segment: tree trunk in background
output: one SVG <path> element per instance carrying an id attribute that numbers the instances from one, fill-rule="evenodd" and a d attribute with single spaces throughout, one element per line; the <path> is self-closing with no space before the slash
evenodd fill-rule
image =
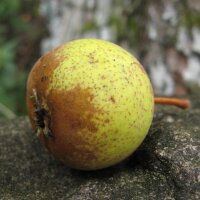
<path id="1" fill-rule="evenodd" d="M 117 43 L 127 49 L 137 57 L 146 69 L 150 77 L 156 94 L 169 95 L 183 95 L 187 93 L 187 83 L 190 82 L 200 85 L 200 0 L 173 0 L 169 1 L 159 0 L 154 0 L 150 1 L 144 0 L 101 0 L 97 1 L 93 0 L 41 0 L 41 11 L 48 20 L 48 24 L 51 35 L 42 42 L 42 51 L 43 53 L 57 46 L 62 43 L 78 38 L 86 38 L 91 37 L 100 38 Z"/>

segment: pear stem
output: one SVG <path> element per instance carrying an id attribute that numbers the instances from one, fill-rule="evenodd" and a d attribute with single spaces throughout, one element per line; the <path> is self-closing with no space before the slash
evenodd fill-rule
<path id="1" fill-rule="evenodd" d="M 163 104 L 170 105 L 174 105 L 178 107 L 184 109 L 188 109 L 186 108 L 190 107 L 191 103 L 190 100 L 186 99 L 171 98 L 165 97 L 155 97 L 154 100 L 155 104 Z"/>

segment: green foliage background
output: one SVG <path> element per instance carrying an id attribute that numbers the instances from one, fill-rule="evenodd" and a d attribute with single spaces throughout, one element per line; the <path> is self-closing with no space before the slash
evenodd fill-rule
<path id="1" fill-rule="evenodd" d="M 38 9 L 39 1 L 35 0 L 1 0 L 0 5 L 0 117 L 12 118 L 16 115 L 23 115 L 26 113 L 25 98 L 25 88 L 26 84 L 27 74 L 33 64 L 40 54 L 39 47 L 39 42 L 44 35 L 46 31 L 45 26 L 44 27 L 45 22 L 39 14 Z"/>

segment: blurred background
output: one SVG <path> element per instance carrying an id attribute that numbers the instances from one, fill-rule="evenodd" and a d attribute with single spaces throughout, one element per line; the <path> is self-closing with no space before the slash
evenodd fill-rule
<path id="1" fill-rule="evenodd" d="M 20 115 L 26 115 L 26 110 L 25 97 L 27 76 L 34 63 L 41 55 L 64 42 L 79 38 L 101 38 L 118 44 L 126 49 L 136 56 L 143 65 L 149 75 L 156 95 L 174 96 L 180 96 L 189 94 L 193 90 L 200 92 L 200 0 L 150 0 L 86 0 L 0 0 L 0 117 L 9 118 L 13 118 Z"/>

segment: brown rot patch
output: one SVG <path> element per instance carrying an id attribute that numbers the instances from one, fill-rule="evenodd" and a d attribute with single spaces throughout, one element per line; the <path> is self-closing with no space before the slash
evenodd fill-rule
<path id="1" fill-rule="evenodd" d="M 45 96 L 45 93 L 52 79 L 51 77 L 52 77 L 53 72 L 65 58 L 66 57 L 56 56 L 55 51 L 56 50 L 52 50 L 40 58 L 33 67 L 31 72 L 29 76 L 28 83 L 28 91 L 27 91 L 29 94 L 32 93 L 32 89 L 35 88 L 36 88 L 38 96 L 42 97 Z"/>
<path id="2" fill-rule="evenodd" d="M 41 78 L 41 82 L 44 82 L 48 80 L 48 77 L 46 76 L 42 76 Z"/>
<path id="3" fill-rule="evenodd" d="M 93 116 L 101 112 L 96 108 L 95 107 L 92 101 L 93 101 L 93 96 L 89 89 L 83 89 L 79 86 L 67 91 L 63 90 L 57 91 L 56 90 L 52 91 L 51 95 L 49 95 L 48 102 L 47 102 L 50 108 L 52 108 L 52 114 L 54 118 L 57 114 L 56 118 L 61 120 L 65 119 L 65 125 L 64 123 L 65 128 L 71 132 L 72 132 L 83 129 L 87 129 L 92 132 L 96 132 L 97 130 L 96 126 L 95 125 L 92 121 Z M 54 105 L 56 105 L 55 109 Z"/>
<path id="4" fill-rule="evenodd" d="M 32 125 L 35 127 L 35 123 L 34 120 L 35 116 L 34 109 L 36 109 L 33 100 L 29 97 L 33 96 L 33 90 L 34 88 L 37 92 L 37 95 L 40 100 L 43 101 L 46 97 L 46 92 L 48 88 L 52 78 L 51 79 L 54 70 L 58 67 L 60 62 L 62 62 L 62 59 L 55 54 L 54 50 L 48 53 L 40 58 L 35 64 L 32 69 L 29 75 L 27 83 L 27 91 L 26 100 L 28 111 L 29 116 L 31 120 Z"/>
<path id="5" fill-rule="evenodd" d="M 78 86 L 68 90 L 52 90 L 48 96 L 47 101 L 48 107 L 51 113 L 51 117 L 52 131 L 55 136 L 55 141 L 48 141 L 48 143 L 45 142 L 45 138 L 41 138 L 43 142 L 47 147 L 56 157 L 68 160 L 67 162 L 73 162 L 73 164 L 78 163 L 81 159 L 87 162 L 96 159 L 95 155 L 94 146 L 91 146 L 86 139 L 88 137 L 95 138 L 95 134 L 98 130 L 98 122 L 94 122 L 95 116 L 101 115 L 102 111 L 100 109 L 96 108 L 93 102 L 93 95 L 89 89 L 84 89 Z"/>

